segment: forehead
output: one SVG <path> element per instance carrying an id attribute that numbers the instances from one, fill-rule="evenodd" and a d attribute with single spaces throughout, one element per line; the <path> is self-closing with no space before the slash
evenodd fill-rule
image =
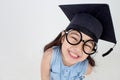
<path id="1" fill-rule="evenodd" d="M 75 35 L 80 35 L 80 33 L 81 33 L 83 39 L 85 40 L 89 40 L 89 39 L 93 40 L 91 37 L 83 33 L 84 32 L 79 32 L 76 30 L 71 30 L 71 32 Z"/>

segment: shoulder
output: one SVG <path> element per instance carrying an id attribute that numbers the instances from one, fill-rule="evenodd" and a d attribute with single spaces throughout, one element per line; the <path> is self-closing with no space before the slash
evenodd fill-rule
<path id="1" fill-rule="evenodd" d="M 46 50 L 43 55 L 42 57 L 41 64 L 41 71 L 44 72 L 49 72 L 50 66 L 51 57 L 52 53 L 52 48 L 51 48 L 47 50 Z"/>
<path id="2" fill-rule="evenodd" d="M 46 50 L 43 55 L 41 63 L 41 79 L 44 80 L 48 80 L 49 78 L 50 73 L 49 75 L 50 69 L 50 63 L 52 52 L 52 48 L 50 48 Z"/>
<path id="3" fill-rule="evenodd" d="M 50 48 L 46 50 L 43 54 L 41 62 L 43 66 L 50 66 L 50 63 L 52 55 L 52 48 Z"/>
<path id="4" fill-rule="evenodd" d="M 52 51 L 52 48 L 48 48 L 50 49 L 47 49 L 44 53 L 45 56 L 51 55 Z"/>
<path id="5" fill-rule="evenodd" d="M 46 50 L 43 55 L 43 59 L 48 60 L 50 60 L 52 55 L 52 48 L 50 48 Z"/>
<path id="6" fill-rule="evenodd" d="M 87 75 L 91 74 L 92 70 L 92 66 L 88 63 L 87 69 L 85 75 Z"/>

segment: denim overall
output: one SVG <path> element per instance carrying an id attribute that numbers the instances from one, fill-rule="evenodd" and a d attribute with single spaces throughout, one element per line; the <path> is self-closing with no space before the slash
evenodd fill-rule
<path id="1" fill-rule="evenodd" d="M 58 46 L 54 46 L 52 49 L 52 56 L 50 66 L 50 80 L 83 80 L 84 76 L 85 73 L 88 65 L 88 60 L 87 59 L 81 62 L 79 62 L 69 67 L 70 66 L 65 66 L 62 61 L 60 47 Z"/>

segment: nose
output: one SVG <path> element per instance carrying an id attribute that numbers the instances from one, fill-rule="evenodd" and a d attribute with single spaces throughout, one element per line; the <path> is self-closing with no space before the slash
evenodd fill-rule
<path id="1" fill-rule="evenodd" d="M 84 40 L 82 40 L 79 44 L 75 45 L 72 45 L 75 47 L 76 51 L 80 52 L 78 53 L 83 53 L 83 48 Z"/>

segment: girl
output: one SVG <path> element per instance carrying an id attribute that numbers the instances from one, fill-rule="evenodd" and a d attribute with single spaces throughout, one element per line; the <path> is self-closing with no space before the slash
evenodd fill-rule
<path id="1" fill-rule="evenodd" d="M 108 23 L 111 22 L 111 19 L 110 20 L 106 20 L 110 17 L 111 17 L 108 13 L 109 11 L 108 5 L 106 4 L 77 4 L 73 5 L 73 4 L 71 5 L 60 5 L 61 8 L 64 12 L 70 21 L 70 23 L 68 27 L 63 31 L 51 42 L 44 47 L 44 53 L 41 64 L 41 80 L 83 80 L 84 76 L 90 74 L 92 70 L 92 66 L 93 68 L 95 66 L 95 62 L 91 57 L 90 55 L 95 53 L 97 49 L 97 45 L 98 39 L 101 39 L 106 40 L 112 42 L 116 44 L 116 41 L 112 24 L 108 25 L 107 22 L 104 26 L 104 22 L 107 21 Z M 107 29 L 112 27 L 111 31 L 112 37 L 108 37 L 108 33 L 102 33 L 105 31 L 104 27 L 107 27 Z M 102 15 L 103 12 L 106 17 L 106 18 Z M 106 37 L 108 38 L 100 37 L 104 35 Z M 113 40 L 108 40 L 111 38 Z M 101 19 L 102 16 L 102 21 Z M 104 17 L 104 21 L 103 19 Z"/>

